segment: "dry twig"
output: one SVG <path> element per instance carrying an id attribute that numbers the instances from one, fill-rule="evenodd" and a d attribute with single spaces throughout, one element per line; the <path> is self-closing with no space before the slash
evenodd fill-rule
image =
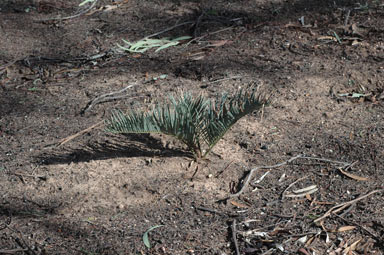
<path id="1" fill-rule="evenodd" d="M 266 169 L 277 168 L 285 165 L 299 158 L 303 157 L 303 155 L 298 155 L 294 157 L 293 157 L 288 160 L 278 164 L 270 166 L 261 166 L 251 169 L 242 187 L 237 193 L 229 195 L 231 196 L 229 197 L 237 197 L 243 193 L 245 189 L 249 184 L 249 183 L 251 180 L 254 173 L 255 172 L 260 169 Z"/>
<path id="2" fill-rule="evenodd" d="M 384 189 L 378 189 L 380 190 L 375 190 L 365 195 L 359 197 L 353 200 L 339 204 L 335 206 L 334 206 L 330 209 L 322 216 L 313 221 L 316 223 L 328 217 L 332 214 L 333 214 L 337 213 L 343 210 L 347 207 L 351 205 L 376 193 L 384 191 Z"/>
<path id="3" fill-rule="evenodd" d="M 377 241 L 377 242 L 381 242 L 381 238 L 377 235 L 373 233 L 368 229 L 362 225 L 352 221 L 346 219 L 340 215 L 335 215 L 347 223 L 358 227 L 360 228 L 371 236 L 373 236 L 371 237 Z"/>
<path id="4" fill-rule="evenodd" d="M 47 176 L 45 175 L 32 175 L 26 174 L 15 172 L 14 173 L 10 173 L 10 174 L 21 177 L 26 177 L 37 178 L 45 181 L 47 180 Z"/>
<path id="5" fill-rule="evenodd" d="M 232 194 L 228 197 L 237 197 L 243 193 L 245 189 L 249 184 L 255 171 L 259 170 L 260 169 L 266 169 L 277 168 L 288 164 L 295 160 L 300 158 L 303 159 L 315 160 L 319 161 L 332 163 L 336 164 L 340 164 L 344 167 L 348 167 L 351 163 L 339 161 L 332 160 L 323 158 L 311 157 L 299 154 L 299 155 L 293 157 L 288 160 L 278 164 L 270 166 L 259 166 L 255 168 L 251 169 L 242 187 L 237 193 L 233 194 Z"/>
<path id="6" fill-rule="evenodd" d="M 35 20 L 35 22 L 40 22 L 56 20 L 67 20 L 75 18 L 80 16 L 86 13 L 92 9 L 96 4 L 98 1 L 99 0 L 94 0 L 90 6 L 82 11 L 74 15 L 69 16 L 65 17 L 48 18 L 46 19 Z"/>
<path id="7" fill-rule="evenodd" d="M 104 94 L 97 97 L 87 104 L 87 105 L 81 112 L 81 114 L 83 114 L 91 109 L 94 105 L 105 102 L 121 99 L 128 97 L 128 95 L 117 95 L 122 93 L 136 85 L 137 84 L 131 84 L 122 89 L 118 91 L 113 92 Z"/>
<path id="8" fill-rule="evenodd" d="M 282 194 L 282 198 L 285 198 L 286 196 L 286 194 L 288 190 L 289 189 L 294 185 L 300 181 L 305 179 L 309 177 L 310 176 L 306 176 L 302 177 L 298 179 L 289 185 L 288 186 L 283 192 Z"/>
<path id="9" fill-rule="evenodd" d="M 60 140 L 57 146 L 57 147 L 61 146 L 66 143 L 85 133 L 89 132 L 91 130 L 104 124 L 104 121 L 101 121 L 97 123 L 73 135 L 67 137 Z"/>
<path id="10" fill-rule="evenodd" d="M 237 236 L 236 223 L 236 219 L 234 219 L 232 223 L 232 236 L 236 252 L 236 255 L 240 255 L 239 245 L 238 244 L 237 238 L 236 234 Z"/>
<path id="11" fill-rule="evenodd" d="M 164 33 L 174 29 L 178 27 L 183 26 L 188 24 L 192 24 L 195 22 L 191 21 L 187 21 L 189 22 L 185 22 L 178 24 L 175 25 L 163 30 L 147 36 L 143 38 L 148 38 L 156 36 Z"/>
<path id="12" fill-rule="evenodd" d="M 0 250 L 0 254 L 16 254 L 20 252 L 25 252 L 29 250 L 27 249 L 12 249 L 8 250 Z"/>

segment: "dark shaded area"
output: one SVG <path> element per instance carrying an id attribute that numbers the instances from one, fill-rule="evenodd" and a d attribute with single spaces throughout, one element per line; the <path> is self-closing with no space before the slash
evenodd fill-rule
<path id="1" fill-rule="evenodd" d="M 198 2 L 200 7 L 193 14 L 174 18 L 155 10 L 151 13 L 147 8 L 134 18 L 135 23 L 119 24 L 115 27 L 114 22 L 121 13 L 105 12 L 94 14 L 93 18 L 104 24 L 100 27 L 101 34 L 92 31 L 91 37 L 101 40 L 106 40 L 105 34 L 113 34 L 115 39 L 113 47 L 130 32 L 134 31 L 139 34 L 137 39 L 185 21 L 191 21 L 195 24 L 184 25 L 159 36 L 178 36 L 182 35 L 203 36 L 211 32 L 232 26 L 236 28 L 245 27 L 248 33 L 260 36 L 260 40 L 270 40 L 271 48 L 275 48 L 279 51 L 303 54 L 309 56 L 316 53 L 311 49 L 306 49 L 307 45 L 293 45 L 300 50 L 290 48 L 284 48 L 280 41 L 275 43 L 276 39 L 263 37 L 263 30 L 268 24 L 277 25 L 289 23 L 300 25 L 298 19 L 305 16 L 306 24 L 318 23 L 311 29 L 317 29 L 326 34 L 334 28 L 329 26 L 338 24 L 342 25 L 347 14 L 351 17 L 369 7 L 363 7 L 359 1 L 291 1 L 280 4 L 272 4 L 268 3 L 260 5 L 258 12 L 253 9 L 248 12 L 235 11 L 198 1 L 171 1 L 176 7 L 191 2 Z M 133 58 L 129 55 L 123 57 L 112 52 L 104 46 L 99 47 L 99 54 L 93 54 L 89 52 L 89 48 L 76 47 L 80 42 L 71 42 L 66 38 L 61 38 L 62 34 L 66 32 L 65 24 L 59 24 L 56 30 L 48 29 L 49 23 L 33 22 L 34 14 L 39 13 L 39 4 L 28 1 L 4 1 L 1 6 L 2 10 L 12 11 L 15 7 L 23 8 L 30 5 L 35 9 L 30 13 L 16 14 L 31 19 L 32 29 L 19 27 L 23 32 L 35 37 L 34 30 L 44 30 L 48 33 L 52 32 L 58 35 L 57 41 L 50 41 L 37 53 L 27 56 L 15 63 L 30 69 L 35 75 L 29 83 L 36 82 L 39 78 L 44 84 L 50 81 L 42 74 L 46 71 L 56 71 L 62 64 L 77 68 L 89 66 L 93 56 L 99 55 L 97 67 L 103 69 L 108 67 L 110 72 L 118 74 L 117 70 L 123 68 L 128 71 L 143 73 L 149 71 L 163 73 L 172 73 L 177 79 L 178 77 L 201 81 L 211 78 L 218 73 L 224 74 L 228 70 L 241 70 L 253 76 L 255 72 L 262 77 L 273 79 L 288 76 L 293 68 L 291 62 L 284 59 L 276 59 L 272 56 L 249 55 L 249 51 L 242 53 L 239 49 L 235 58 L 229 51 L 227 57 L 210 57 L 208 51 L 206 59 L 200 62 L 192 62 L 188 60 L 181 60 L 175 65 L 171 63 L 169 58 L 165 58 L 161 55 L 151 55 L 137 59 Z M 10 102 L 2 102 L 2 106 L 9 109 L 0 109 L 0 113 L 5 115 L 12 110 L 22 112 L 24 107 L 19 102 L 26 101 L 31 102 L 26 91 L 25 95 L 10 93 L 8 95 Z M 342 57 L 345 53 L 341 50 L 336 51 L 332 50 L 319 53 L 332 57 Z M 83 74 L 98 78 L 99 72 L 93 72 L 84 71 Z M 84 16 L 77 19 L 68 21 L 69 23 L 86 22 Z M 248 1 L 229 1 L 234 5 L 247 4 Z M 376 36 L 380 41 L 380 34 L 372 30 L 372 36 Z M 8 56 L 2 55 L 4 59 L 13 60 Z M 55 51 L 66 47 L 68 51 Z M 44 17 L 55 15 L 44 13 Z M 338 15 L 329 15 L 336 11 Z M 25 106 L 31 110 L 33 106 Z M 337 35 L 342 36 L 342 30 Z M 8 90 L 9 86 L 2 88 Z M 53 8 L 52 12 L 58 11 Z M 139 24 L 140 30 L 136 28 Z M 125 15 L 133 15 L 129 13 Z"/>
<path id="2" fill-rule="evenodd" d="M 298 19 L 303 16 L 307 17 L 309 23 L 313 22 L 315 18 L 319 26 L 342 23 L 344 15 L 350 10 L 353 17 L 354 12 L 362 11 L 356 7 L 362 6 L 359 1 L 349 1 L 345 0 L 333 1 L 301 1 L 285 2 L 282 4 L 269 4 L 271 3 L 260 4 L 258 13 L 253 9 L 248 12 L 234 11 L 229 8 L 216 7 L 214 3 L 206 3 L 198 1 L 183 1 L 175 4 L 175 6 L 183 6 L 183 4 L 190 2 L 199 2 L 199 9 L 194 11 L 194 13 L 187 16 L 177 17 L 173 18 L 166 14 L 155 10 L 151 12 L 147 9 L 144 11 L 140 10 L 140 14 L 135 17 L 135 23 L 119 24 L 115 27 L 113 23 L 117 18 L 115 13 L 103 12 L 95 14 L 94 17 L 102 22 L 101 31 L 110 33 L 119 38 L 115 43 L 119 43 L 124 37 L 127 32 L 132 30 L 139 34 L 137 40 L 144 37 L 170 27 L 176 24 L 180 24 L 187 21 L 194 22 L 191 24 L 187 24 L 160 35 L 160 37 L 185 35 L 200 36 L 210 32 L 214 29 L 218 29 L 231 26 L 246 27 L 256 34 L 260 34 L 260 29 L 264 26 L 266 22 L 277 22 L 281 24 L 288 22 L 293 22 L 299 24 Z M 27 61 L 30 66 L 35 66 L 39 63 L 56 62 L 76 62 L 80 63 L 93 55 L 86 51 L 79 55 L 63 52 L 45 51 L 51 49 L 59 49 L 66 45 L 69 48 L 79 42 L 73 42 L 65 41 L 64 45 L 61 37 L 55 42 L 49 42 L 46 48 L 42 48 L 39 55 L 34 55 L 25 58 L 31 58 L 39 59 L 39 61 Z M 2 6 L 2 10 L 11 10 L 17 7 L 22 9 L 28 6 L 33 7 L 35 12 L 39 13 L 39 5 L 31 6 L 32 2 L 28 1 L 20 1 L 16 3 L 12 1 L 6 1 Z M 166 59 L 163 64 L 155 63 L 162 59 L 150 57 L 154 62 L 152 67 L 159 67 L 161 71 L 169 70 L 170 66 Z M 328 15 L 336 10 L 340 16 L 334 16 L 332 20 L 326 19 L 322 20 L 327 23 L 321 24 L 323 15 Z M 46 28 L 48 25 L 40 22 L 32 22 L 35 29 Z M 229 1 L 233 5 L 240 4 L 238 5 L 247 4 L 248 1 Z M 92 31 L 94 37 L 102 38 L 96 32 Z M 31 18 L 31 13 L 19 14 Z M 107 54 L 110 49 L 105 49 L 101 54 Z M 84 23 L 84 16 L 77 19 Z M 57 29 L 64 29 L 64 26 L 60 24 Z M 32 33 L 34 30 L 26 30 L 25 33 Z M 140 31 L 135 27 L 140 23 Z M 225 66 L 229 67 L 231 61 L 228 62 Z M 246 67 L 245 71 L 250 71 Z M 56 17 L 53 13 L 51 16 Z M 51 31 L 56 33 L 59 31 Z"/>
<path id="3" fill-rule="evenodd" d="M 131 1 L 110 11 L 95 9 L 95 13 L 66 21 L 33 22 L 37 19 L 71 15 L 78 10 L 78 1 L 55 1 L 1 1 L 0 6 L 0 39 L 0 93 L 0 195 L 0 249 L 21 248 L 14 239 L 22 236 L 34 253 L 28 250 L 19 254 L 192 254 L 233 254 L 234 248 L 231 227 L 233 216 L 238 220 L 237 236 L 241 254 L 264 254 L 282 244 L 286 253 L 297 253 L 301 249 L 319 254 L 333 252 L 342 241 L 347 245 L 361 239 L 355 253 L 383 253 L 382 242 L 384 231 L 382 192 L 346 208 L 345 215 L 330 215 L 322 228 L 312 222 L 335 205 L 349 201 L 376 189 L 382 189 L 383 143 L 383 116 L 382 51 L 378 45 L 383 42 L 383 8 L 371 2 L 345 1 L 285 1 L 280 4 L 251 1 Z M 64 138 L 81 131 L 106 118 L 113 107 L 124 109 L 139 105 L 150 105 L 152 101 L 184 90 L 211 96 L 236 89 L 249 84 L 261 84 L 276 91 L 274 102 L 263 110 L 262 117 L 249 116 L 225 137 L 212 158 L 203 164 L 191 164 L 192 155 L 184 150 L 164 145 L 168 138 L 156 138 L 146 135 L 106 136 L 104 130 L 93 130 L 58 148 L 51 146 Z M 120 54 L 110 51 L 122 38 L 133 41 L 186 21 L 192 22 L 158 36 L 203 35 L 200 41 L 156 53 L 151 51 L 144 55 Z M 261 182 L 256 182 L 266 171 L 257 171 L 250 186 L 239 198 L 217 203 L 218 199 L 225 197 L 241 187 L 243 174 L 255 166 L 276 164 L 298 153 L 357 163 L 345 170 L 357 176 L 368 177 L 369 181 L 358 181 L 340 172 L 337 165 L 303 161 L 271 171 Z M 79 114 L 89 101 L 100 95 L 118 90 L 132 82 L 139 84 L 127 93 L 133 98 L 98 105 L 83 115 Z M 319 187 L 316 193 L 304 197 L 282 199 L 281 194 L 286 191 L 295 191 L 312 185 Z M 152 249 L 147 249 L 143 243 L 143 233 L 155 225 L 165 225 L 149 233 Z M 304 236 L 314 237 L 315 242 L 306 247 L 296 240 Z M 321 37 L 332 37 L 332 30 L 342 38 L 342 43 L 333 40 L 321 41 Z M 353 231 L 337 232 L 338 228 L 345 225 L 356 226 Z M 366 31 L 353 35 L 352 23 Z M 197 52 L 203 52 L 203 58 L 195 61 L 191 56 Z M 99 1 L 97 7 L 111 5 L 113 1 Z M 219 47 L 208 46 L 215 42 L 230 41 Z M 250 231 L 267 233 L 269 237 L 254 235 Z M 153 80 L 161 74 L 167 74 L 168 78 Z M 21 179 L 16 173 L 33 176 Z M 348 12 L 350 22 L 343 28 Z M 305 22 L 304 26 L 297 20 L 302 17 Z M 5 68 L 3 64 L 18 60 Z M 49 176 L 43 180 L 35 176 Z M 354 93 L 361 95 L 351 99 Z"/>
<path id="4" fill-rule="evenodd" d="M 0 202 L 0 230 L 4 229 L 8 226 L 12 226 L 12 219 L 37 219 L 57 215 L 57 211 L 67 206 L 66 201 L 58 200 L 51 198 L 47 201 L 43 201 L 32 196 L 28 194 L 24 194 L 23 197 L 9 197 L 3 198 Z"/>
<path id="5" fill-rule="evenodd" d="M 193 154 L 189 152 L 177 149 L 164 148 L 160 140 L 154 138 L 149 135 L 143 134 L 138 135 L 134 134 L 127 134 L 129 135 L 124 135 L 112 137 L 106 141 L 99 141 L 91 142 L 83 148 L 77 149 L 69 149 L 69 152 L 65 153 L 60 151 L 55 154 L 45 153 L 47 154 L 39 155 L 36 159 L 38 163 L 45 164 L 59 164 L 66 163 L 64 164 L 83 162 L 87 162 L 91 160 L 102 160 L 114 158 L 148 157 L 150 158 L 155 157 L 184 157 L 193 158 Z"/>

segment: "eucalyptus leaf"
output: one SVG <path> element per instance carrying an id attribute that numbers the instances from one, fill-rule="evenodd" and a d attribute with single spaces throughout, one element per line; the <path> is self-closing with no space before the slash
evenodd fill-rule
<path id="1" fill-rule="evenodd" d="M 143 241 L 145 246 L 149 249 L 151 248 L 151 246 L 148 235 L 150 231 L 151 231 L 157 228 L 164 226 L 165 225 L 157 225 L 155 226 L 154 226 L 148 229 L 143 235 Z"/>
<path id="2" fill-rule="evenodd" d="M 178 41 L 187 40 L 193 38 L 190 36 L 183 36 L 176 38 L 171 41 Z"/>
<path id="3" fill-rule="evenodd" d="M 122 45 L 117 44 L 118 47 L 124 50 L 133 53 L 131 52 L 138 53 L 142 53 L 146 51 L 157 47 L 156 52 L 174 46 L 178 45 L 180 40 L 186 40 L 191 38 L 191 36 L 182 36 L 177 38 L 170 40 L 172 39 L 166 38 L 158 39 L 144 38 L 138 41 L 134 42 L 130 42 L 126 40 L 122 39 L 125 45 L 121 46 Z"/>
<path id="4" fill-rule="evenodd" d="M 174 42 L 172 41 L 168 43 L 164 45 L 163 45 L 154 51 L 157 52 L 164 49 L 168 48 L 172 46 L 177 46 L 175 45 L 179 44 L 179 42 Z"/>
<path id="5" fill-rule="evenodd" d="M 90 2 L 94 2 L 96 0 L 85 0 L 78 5 L 81 6 L 82 6 Z"/>

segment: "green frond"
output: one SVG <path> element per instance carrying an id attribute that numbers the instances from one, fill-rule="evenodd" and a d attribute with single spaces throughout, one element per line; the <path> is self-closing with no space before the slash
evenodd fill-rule
<path id="1" fill-rule="evenodd" d="M 228 95 L 224 94 L 219 102 L 217 102 L 215 106 L 211 105 L 208 110 L 205 131 L 203 135 L 205 141 L 208 146 L 208 151 L 204 154 L 206 155 L 237 121 L 246 115 L 260 109 L 266 102 L 266 100 L 262 100 L 257 94 L 256 90 L 247 93 L 240 90 L 232 99 L 228 99 Z"/>
<path id="2" fill-rule="evenodd" d="M 207 106 L 207 100 L 200 96 L 194 99 L 190 94 L 185 94 L 181 99 L 177 100 L 172 97 L 170 98 L 171 104 L 167 104 L 165 107 L 158 105 L 153 113 L 153 118 L 155 122 L 159 127 L 161 132 L 175 137 L 184 143 L 195 153 L 201 149 L 200 136 L 202 125 Z"/>
<path id="3" fill-rule="evenodd" d="M 261 108 L 266 101 L 259 96 L 255 90 L 248 92 L 241 90 L 231 98 L 226 94 L 222 95 L 221 99 L 214 103 L 210 100 L 203 97 L 201 95 L 195 98 L 186 92 L 180 99 L 170 98 L 168 103 L 162 104 L 157 104 L 150 112 L 142 112 L 132 111 L 127 114 L 125 114 L 120 111 L 115 111 L 107 122 L 107 131 L 117 133 L 145 133 L 160 132 L 175 137 L 187 145 L 197 158 L 205 156 L 237 121 L 244 116 L 252 112 Z M 202 155 L 203 146 L 206 148 L 206 153 Z"/>
<path id="4" fill-rule="evenodd" d="M 117 110 L 112 113 L 112 117 L 106 121 L 106 131 L 114 133 L 154 133 L 161 132 L 159 128 L 148 113 L 143 113 L 132 111 L 128 114 L 124 114 L 121 110 Z"/>

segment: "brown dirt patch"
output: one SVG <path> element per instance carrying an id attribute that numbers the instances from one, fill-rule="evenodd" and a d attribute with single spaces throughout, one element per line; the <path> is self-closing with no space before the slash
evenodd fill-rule
<path id="1" fill-rule="evenodd" d="M 383 200 L 384 130 L 384 45 L 383 41 L 384 7 L 379 1 L 369 1 L 364 5 L 355 1 L 217 1 L 213 4 L 196 1 L 118 1 L 100 0 L 93 9 L 76 18 L 40 21 L 54 17 L 67 17 L 82 10 L 78 5 L 80 1 L 33 1 L 19 0 L 0 2 L 0 138 L 0 254 L 236 254 L 236 242 L 241 254 L 384 254 L 384 204 Z M 260 113 L 244 117 L 217 145 L 207 161 L 193 164 L 190 154 L 176 141 L 164 136 L 152 135 L 112 135 L 97 127 L 58 148 L 59 141 L 107 118 L 112 109 L 145 106 L 168 95 L 188 91 L 213 97 L 224 92 L 232 92 L 247 85 L 257 85 L 274 94 L 271 104 Z M 116 51 L 116 45 L 123 39 L 134 41 L 177 24 L 191 22 L 160 35 L 174 37 L 190 35 L 195 37 L 195 41 L 158 52 L 151 51 L 141 54 L 129 54 Z M 257 170 L 241 196 L 225 199 L 240 189 L 250 169 L 260 166 L 281 163 L 298 154 L 319 158 L 354 163 L 349 169 L 343 169 L 352 175 L 369 178 L 364 181 L 349 177 L 338 169 L 339 164 L 315 160 L 299 159 L 283 167 Z M 86 106 L 98 96 L 122 89 L 131 83 L 137 85 L 127 90 L 127 99 L 96 104 L 85 113 Z M 379 191 L 318 223 L 313 222 L 336 205 L 356 199 L 375 190 Z M 313 185 L 319 190 L 303 197 L 289 198 L 286 193 Z M 149 234 L 152 248 L 146 248 L 142 239 L 146 230 L 155 225 L 163 225 Z"/>

